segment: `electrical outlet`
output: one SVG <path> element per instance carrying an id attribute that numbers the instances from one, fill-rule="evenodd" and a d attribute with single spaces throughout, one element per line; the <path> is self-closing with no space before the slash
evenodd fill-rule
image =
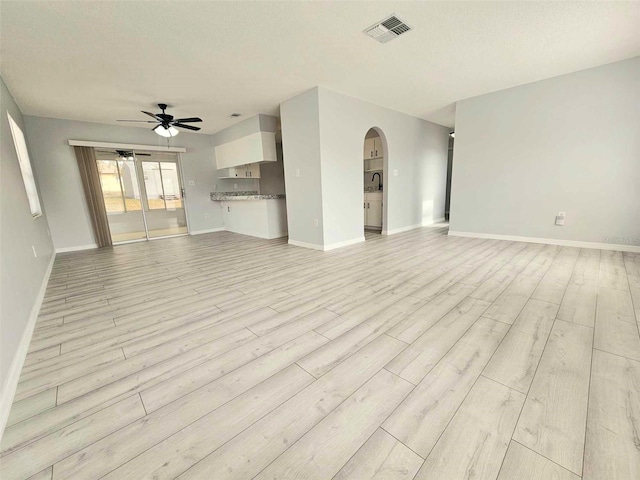
<path id="1" fill-rule="evenodd" d="M 188 183 L 189 186 L 195 186 L 196 184 L 195 180 L 189 180 Z"/>
<path id="2" fill-rule="evenodd" d="M 296 175 L 294 176 L 299 177 L 300 177 L 300 169 L 296 169 Z"/>
<path id="3" fill-rule="evenodd" d="M 213 190 L 216 191 L 217 191 L 217 184 L 214 184 L 213 186 Z"/>
<path id="4" fill-rule="evenodd" d="M 32 245 L 32 249 L 34 257 L 34 258 L 38 258 L 36 257 L 38 256 L 36 251 L 35 246 Z"/>
<path id="5" fill-rule="evenodd" d="M 234 189 L 237 189 L 238 188 L 238 184 L 236 183 L 234 183 Z"/>
<path id="6" fill-rule="evenodd" d="M 398 170 L 396 169 L 393 170 L 393 175 L 396 176 L 398 176 Z"/>
<path id="7" fill-rule="evenodd" d="M 205 213 L 204 216 L 205 219 L 209 219 L 210 218 L 210 214 L 209 213 Z"/>
<path id="8" fill-rule="evenodd" d="M 566 212 L 559 211 L 555 219 L 555 224 L 559 226 L 564 226 L 565 222 L 566 214 Z"/>
<path id="9" fill-rule="evenodd" d="M 314 219 L 313 223 L 314 227 L 318 227 L 319 225 L 319 221 L 316 217 L 316 219 Z"/>

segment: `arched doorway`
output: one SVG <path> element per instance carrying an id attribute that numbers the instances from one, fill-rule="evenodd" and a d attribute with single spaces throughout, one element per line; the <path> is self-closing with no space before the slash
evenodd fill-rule
<path id="1" fill-rule="evenodd" d="M 385 193 L 385 188 L 387 157 L 387 149 L 386 140 L 381 130 L 377 127 L 373 127 L 367 131 L 364 139 L 363 158 L 363 191 L 364 195 L 363 202 L 363 223 L 365 233 L 381 233 L 385 227 L 386 210 Z"/>

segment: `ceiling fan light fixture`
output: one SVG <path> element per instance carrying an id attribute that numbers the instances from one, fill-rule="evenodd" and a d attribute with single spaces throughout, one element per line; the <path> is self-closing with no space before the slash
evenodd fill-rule
<path id="1" fill-rule="evenodd" d="M 179 131 L 179 130 L 172 126 L 165 126 L 161 124 L 152 129 L 157 133 L 157 134 L 163 137 L 168 138 L 178 135 Z"/>

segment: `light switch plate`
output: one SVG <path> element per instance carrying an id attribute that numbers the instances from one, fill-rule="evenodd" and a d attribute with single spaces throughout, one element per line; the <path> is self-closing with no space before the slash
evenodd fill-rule
<path id="1" fill-rule="evenodd" d="M 396 176 L 398 176 L 398 170 L 396 169 L 393 170 L 393 175 Z"/>
<path id="2" fill-rule="evenodd" d="M 555 224 L 559 226 L 563 226 L 565 224 L 566 212 L 560 211 L 557 215 L 555 220 Z"/>
<path id="3" fill-rule="evenodd" d="M 195 184 L 195 180 L 189 180 L 188 182 L 189 186 L 195 186 L 196 182 Z"/>

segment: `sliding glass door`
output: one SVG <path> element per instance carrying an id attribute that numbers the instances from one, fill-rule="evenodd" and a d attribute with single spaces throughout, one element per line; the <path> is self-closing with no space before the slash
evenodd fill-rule
<path id="1" fill-rule="evenodd" d="M 180 172 L 179 159 L 176 153 L 96 149 L 96 158 L 112 240 L 113 244 L 169 236 L 182 235 L 188 233 Z"/>
<path id="2" fill-rule="evenodd" d="M 144 199 L 148 234 L 150 238 L 160 237 L 187 233 L 186 218 L 184 206 L 177 154 L 160 152 L 152 152 L 146 157 L 139 156 L 140 171 L 143 179 Z"/>

